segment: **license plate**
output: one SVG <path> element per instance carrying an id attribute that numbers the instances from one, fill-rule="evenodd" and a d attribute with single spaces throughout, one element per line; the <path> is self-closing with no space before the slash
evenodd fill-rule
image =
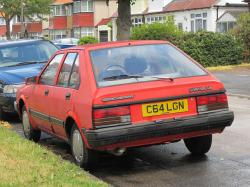
<path id="1" fill-rule="evenodd" d="M 183 99 L 181 100 L 177 100 L 162 102 L 157 103 L 143 104 L 142 107 L 142 113 L 143 117 L 147 117 L 158 116 L 166 114 L 172 114 L 179 113 L 188 112 L 188 101 L 187 99 Z"/>

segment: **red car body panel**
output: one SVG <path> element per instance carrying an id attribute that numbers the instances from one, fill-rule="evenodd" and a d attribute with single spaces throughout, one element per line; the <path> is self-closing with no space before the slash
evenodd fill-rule
<path id="1" fill-rule="evenodd" d="M 84 142 L 88 148 L 94 148 L 89 144 L 89 140 L 84 131 L 93 130 L 93 108 L 100 108 L 110 106 L 129 105 L 131 114 L 131 123 L 135 126 L 143 123 L 176 118 L 184 118 L 198 115 L 195 96 L 191 96 L 190 89 L 198 87 L 211 87 L 210 93 L 214 93 L 225 92 L 223 84 L 203 68 L 207 75 L 198 77 L 178 78 L 173 81 L 161 80 L 140 83 L 126 84 L 122 85 L 98 88 L 96 83 L 89 52 L 93 50 L 116 47 L 139 45 L 158 44 L 169 44 L 168 42 L 162 41 L 127 41 L 123 42 L 115 42 L 107 44 L 103 44 L 89 45 L 71 48 L 58 51 L 55 55 L 63 53 L 76 52 L 79 54 L 81 83 L 79 89 L 65 88 L 56 86 L 58 79 L 61 67 L 57 71 L 56 78 L 53 86 L 34 84 L 28 84 L 17 92 L 17 101 L 19 108 L 19 113 L 21 113 L 20 102 L 24 102 L 26 108 L 30 116 L 30 121 L 33 127 L 54 135 L 66 141 L 70 140 L 64 128 L 68 118 L 72 118 L 79 129 L 85 129 L 81 131 Z M 156 144 L 173 141 L 185 138 L 223 132 L 224 127 L 218 128 L 185 133 L 180 133 L 176 135 L 169 135 L 129 141 L 125 141 L 121 143 L 113 143 L 109 145 L 98 146 L 94 149 L 102 150 L 113 149 L 117 147 L 132 147 Z M 143 118 L 141 111 L 141 104 L 169 100 L 168 98 L 180 98 L 187 98 L 190 104 L 188 112 L 176 114 L 169 114 L 158 116 Z M 104 102 L 103 99 L 108 98 L 115 98 L 122 96 L 133 96 L 127 99 Z M 41 113 L 45 116 L 35 117 L 30 114 L 31 109 Z M 70 100 L 65 100 L 66 94 L 70 94 Z M 41 118 L 41 117 L 50 117 L 47 121 Z M 202 94 L 208 91 L 207 90 L 198 92 Z M 60 65 L 61 66 L 66 56 L 64 56 Z M 46 68 L 46 65 L 44 69 L 38 77 L 40 77 L 43 72 Z M 49 97 L 44 94 L 47 90 Z M 57 125 L 62 122 L 65 125 Z"/>

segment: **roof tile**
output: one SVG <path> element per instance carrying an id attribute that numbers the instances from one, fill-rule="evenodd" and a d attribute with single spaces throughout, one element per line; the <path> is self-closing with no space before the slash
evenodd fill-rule
<path id="1" fill-rule="evenodd" d="M 53 4 L 51 5 L 60 5 L 73 3 L 73 0 L 54 0 Z"/>
<path id="2" fill-rule="evenodd" d="M 216 4 L 217 0 L 173 0 L 172 2 L 167 5 L 163 8 L 163 11 L 168 12 L 177 11 L 190 10 L 194 9 L 209 8 Z"/>

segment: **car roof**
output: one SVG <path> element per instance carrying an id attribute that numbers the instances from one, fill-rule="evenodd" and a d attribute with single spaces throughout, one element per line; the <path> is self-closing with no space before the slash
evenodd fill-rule
<path id="1" fill-rule="evenodd" d="M 136 41 L 132 40 L 128 40 L 130 41 L 125 41 L 107 42 L 95 44 L 90 44 L 77 46 L 66 49 L 62 49 L 58 51 L 76 50 L 85 50 L 83 49 L 90 50 L 95 50 L 109 48 L 120 47 L 129 46 L 142 45 L 159 44 L 165 44 L 169 43 L 168 41 L 154 40 L 138 40 Z"/>
<path id="2" fill-rule="evenodd" d="M 49 40 L 39 39 L 22 39 L 20 40 L 8 40 L 0 42 L 0 47 L 7 46 L 9 46 L 17 44 L 25 44 L 34 43 L 38 41 L 47 41 Z"/>

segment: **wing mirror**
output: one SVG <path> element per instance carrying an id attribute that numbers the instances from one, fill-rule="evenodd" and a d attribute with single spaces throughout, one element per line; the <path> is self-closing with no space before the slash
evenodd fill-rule
<path id="1" fill-rule="evenodd" d="M 35 84 L 37 83 L 38 77 L 39 76 L 36 76 L 27 78 L 26 79 L 25 81 L 26 85 Z"/>

